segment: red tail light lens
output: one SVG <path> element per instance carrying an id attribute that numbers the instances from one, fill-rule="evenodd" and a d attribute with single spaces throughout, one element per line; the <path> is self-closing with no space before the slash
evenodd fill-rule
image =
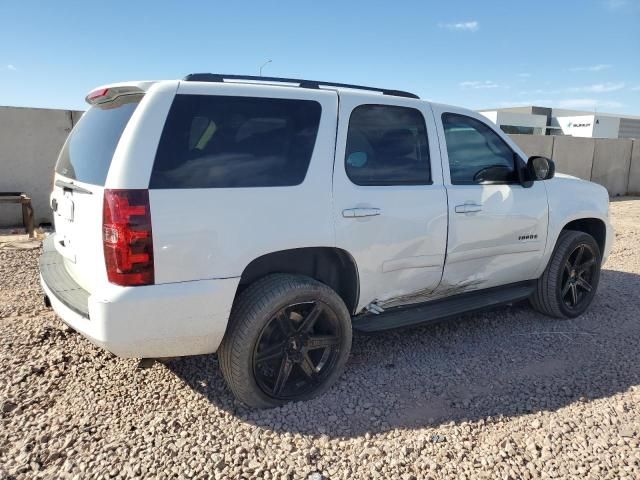
<path id="1" fill-rule="evenodd" d="M 104 193 L 103 214 L 103 243 L 105 260 L 108 279 L 111 283 L 124 286 L 149 285 L 154 283 L 154 268 L 152 234 L 150 208 L 148 190 L 120 190 L 106 189 Z"/>
<path id="2" fill-rule="evenodd" d="M 109 89 L 105 88 L 101 89 L 98 89 L 91 92 L 87 95 L 86 100 L 86 101 L 90 103 L 94 102 L 103 97 L 106 97 L 109 92 Z"/>

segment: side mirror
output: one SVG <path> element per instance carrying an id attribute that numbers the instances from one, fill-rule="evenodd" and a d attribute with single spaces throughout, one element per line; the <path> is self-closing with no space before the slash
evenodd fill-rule
<path id="1" fill-rule="evenodd" d="M 533 181 L 553 179 L 555 172 L 555 164 L 551 159 L 541 156 L 533 156 L 528 159 L 526 168 L 528 180 Z"/>

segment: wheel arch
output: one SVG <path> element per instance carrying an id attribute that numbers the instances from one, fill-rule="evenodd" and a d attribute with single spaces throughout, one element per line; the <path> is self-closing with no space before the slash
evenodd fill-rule
<path id="1" fill-rule="evenodd" d="M 582 218 L 573 220 L 564 225 L 561 231 L 567 230 L 580 231 L 591 235 L 596 241 L 599 247 L 602 256 L 605 252 L 607 230 L 605 222 L 601 219 L 592 217 Z"/>
<path id="2" fill-rule="evenodd" d="M 243 270 L 236 294 L 236 298 L 246 287 L 264 276 L 275 273 L 284 273 L 304 275 L 315 279 L 329 286 L 341 297 L 350 313 L 355 313 L 359 298 L 359 277 L 356 263 L 352 256 L 345 250 L 333 247 L 304 247 L 277 251 L 268 253 L 254 259 Z"/>

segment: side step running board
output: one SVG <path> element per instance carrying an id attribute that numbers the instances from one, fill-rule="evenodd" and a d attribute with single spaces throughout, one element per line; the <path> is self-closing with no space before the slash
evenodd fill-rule
<path id="1" fill-rule="evenodd" d="M 503 304 L 526 299 L 532 294 L 535 287 L 535 280 L 461 294 L 446 298 L 404 307 L 389 309 L 380 314 L 365 313 L 353 317 L 352 324 L 354 329 L 363 332 L 373 332 L 411 326 L 438 321 L 470 312 L 484 309 Z"/>

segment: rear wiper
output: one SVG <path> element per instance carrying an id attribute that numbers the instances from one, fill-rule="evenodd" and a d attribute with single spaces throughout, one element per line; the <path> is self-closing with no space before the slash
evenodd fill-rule
<path id="1" fill-rule="evenodd" d="M 70 190 L 78 192 L 78 193 L 93 194 L 93 192 L 89 190 L 69 182 L 66 182 L 62 180 L 56 180 L 55 185 L 61 187 L 61 188 Z"/>

